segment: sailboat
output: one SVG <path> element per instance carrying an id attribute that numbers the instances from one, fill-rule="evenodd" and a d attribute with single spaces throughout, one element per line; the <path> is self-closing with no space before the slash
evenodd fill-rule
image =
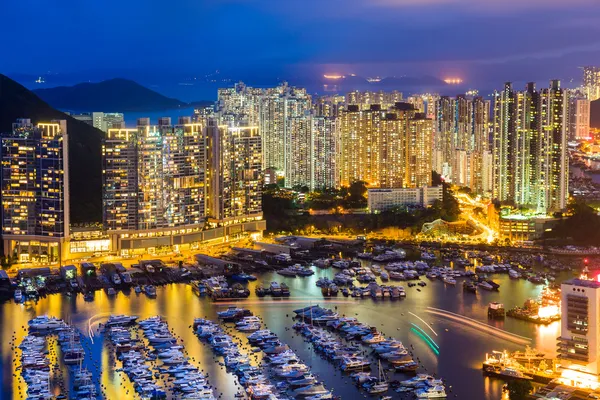
<path id="1" fill-rule="evenodd" d="M 381 359 L 378 362 L 378 376 L 377 381 L 374 382 L 367 387 L 367 392 L 370 394 L 376 394 L 383 393 L 387 391 L 389 387 L 385 374 L 381 366 Z"/>

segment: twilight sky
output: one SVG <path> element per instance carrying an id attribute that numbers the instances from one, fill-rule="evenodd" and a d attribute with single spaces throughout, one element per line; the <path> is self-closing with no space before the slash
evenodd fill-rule
<path id="1" fill-rule="evenodd" d="M 202 75 L 217 68 L 234 79 L 277 75 L 281 76 L 319 74 L 324 72 L 353 73 L 364 75 L 433 75 L 441 78 L 454 75 L 473 83 L 512 80 L 581 79 L 577 66 L 592 64 L 600 65 L 600 0 L 94 0 L 1 0 L 0 5 L 0 33 L 3 55 L 0 59 L 0 72 L 11 74 L 39 74 L 48 71 L 93 79 L 120 76 Z"/>

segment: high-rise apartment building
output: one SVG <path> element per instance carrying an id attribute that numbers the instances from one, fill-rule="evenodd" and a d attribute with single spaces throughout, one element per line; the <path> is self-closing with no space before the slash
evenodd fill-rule
<path id="1" fill-rule="evenodd" d="M 569 103 L 569 140 L 584 140 L 590 138 L 590 100 L 574 95 L 576 96 L 570 96 Z"/>
<path id="2" fill-rule="evenodd" d="M 306 186 L 311 190 L 337 187 L 337 145 L 336 118 L 310 115 L 288 119 L 288 129 L 290 136 L 287 150 L 289 155 L 285 175 L 285 187 Z"/>
<path id="3" fill-rule="evenodd" d="M 438 99 L 435 104 L 435 125 L 436 129 L 434 137 L 434 158 L 433 167 L 445 180 L 460 186 L 465 186 L 477 193 L 484 194 L 482 183 L 484 153 L 489 150 L 489 130 L 490 102 L 478 97 L 474 97 L 463 95 L 459 95 L 454 98 L 443 96 Z"/>
<path id="4" fill-rule="evenodd" d="M 401 92 L 395 91 L 389 92 L 379 91 L 375 92 L 371 91 L 365 91 L 363 92 L 356 90 L 346 94 L 346 106 L 355 105 L 359 107 L 359 109 L 368 110 L 371 105 L 378 105 L 383 109 L 387 109 L 395 105 L 395 103 L 403 101 L 403 96 Z"/>
<path id="5" fill-rule="evenodd" d="M 90 113 L 72 114 L 70 115 L 76 119 L 103 131 L 106 132 L 110 129 L 120 129 L 125 127 L 124 116 L 122 113 L 113 113 L 95 112 Z"/>
<path id="6" fill-rule="evenodd" d="M 560 86 L 559 81 L 553 80 L 548 88 L 537 91 L 533 83 L 528 83 L 524 91 L 514 91 L 510 83 L 506 84 L 504 90 L 495 94 L 495 105 L 493 151 L 494 173 L 493 196 L 498 200 L 531 207 L 541 213 L 555 212 L 565 208 L 568 195 L 568 163 L 567 146 L 568 124 L 568 95 Z"/>
<path id="7" fill-rule="evenodd" d="M 296 186 L 311 186 L 312 180 L 312 153 L 313 149 L 312 126 L 312 116 L 307 115 L 290 118 L 286 121 L 287 125 L 286 129 L 289 134 L 289 139 L 286 144 L 287 161 L 285 167 L 285 186 L 290 188 Z"/>
<path id="8" fill-rule="evenodd" d="M 588 100 L 592 101 L 596 100 L 600 98 L 600 67 L 594 66 L 586 66 L 582 68 L 583 72 L 583 87 L 584 93 Z"/>
<path id="9" fill-rule="evenodd" d="M 109 129 L 102 147 L 103 173 L 103 220 L 105 229 L 110 231 L 129 230 L 138 230 L 138 207 L 137 203 L 138 195 L 138 156 L 137 145 L 138 129 Z"/>
<path id="10" fill-rule="evenodd" d="M 218 126 L 214 121 L 209 121 L 206 132 L 209 143 L 208 161 L 207 166 L 209 173 L 206 181 L 208 186 L 207 199 L 207 211 L 210 223 L 229 224 L 262 218 L 262 186 L 263 182 L 262 169 L 262 141 L 257 127 L 230 127 L 222 125 Z"/>
<path id="11" fill-rule="evenodd" d="M 0 141 L 2 212 L 2 233 L 5 254 L 18 254 L 21 262 L 59 262 L 62 244 L 69 236 L 69 195 L 68 138 L 65 120 L 33 125 L 29 119 L 22 119 L 13 124 L 13 131 L 2 134 Z"/>
<path id="12" fill-rule="evenodd" d="M 507 82 L 504 86 L 503 90 L 494 94 L 495 99 L 494 104 L 493 145 L 493 161 L 494 169 L 493 198 L 503 201 L 514 201 L 514 197 L 515 199 L 512 172 L 513 174 L 513 167 L 515 143 L 515 92 L 512 87 L 512 83 Z"/>
<path id="13" fill-rule="evenodd" d="M 203 223 L 205 215 L 204 209 L 205 187 L 206 141 L 202 124 L 192 124 L 189 118 L 181 118 L 178 125 L 171 125 L 170 118 L 161 118 L 158 125 L 150 125 L 148 119 L 139 119 L 137 129 L 110 129 L 103 146 L 103 195 L 104 223 L 107 229 L 119 231 L 132 229 L 147 230 L 173 227 Z"/>
<path id="14" fill-rule="evenodd" d="M 390 188 L 427 186 L 431 183 L 432 145 L 432 121 L 417 113 L 412 105 L 407 103 L 398 103 L 393 107 L 385 111 L 378 105 L 373 105 L 367 110 L 362 110 L 356 105 L 349 106 L 340 114 L 338 130 L 339 150 L 338 164 L 340 185 L 347 186 L 356 181 L 365 181 L 369 186 Z"/>
<path id="15" fill-rule="evenodd" d="M 575 386 L 590 386 L 594 388 L 600 386 L 598 379 L 600 372 L 600 323 L 599 319 L 600 311 L 600 284 L 597 280 L 577 279 L 572 279 L 561 283 L 561 333 L 558 339 L 558 350 L 561 367 L 566 371 L 561 379 L 574 380 L 568 384 Z"/>
<path id="16" fill-rule="evenodd" d="M 311 96 L 307 94 L 306 89 L 291 87 L 285 83 L 275 88 L 266 89 L 261 99 L 259 110 L 259 128 L 263 143 L 263 169 L 270 168 L 274 168 L 285 175 L 287 161 L 290 154 L 286 149 L 289 149 L 290 134 L 288 121 L 294 118 L 301 117 L 307 114 L 311 109 Z"/>
<path id="17" fill-rule="evenodd" d="M 195 248 L 202 242 L 231 240 L 251 232 L 259 233 L 266 228 L 262 216 L 262 142 L 257 127 L 233 127 L 218 124 L 217 118 L 200 118 L 192 124 L 190 117 L 181 117 L 176 125 L 171 124 L 170 118 L 160 118 L 157 125 L 152 125 L 148 118 L 139 119 L 137 129 L 110 129 L 103 144 L 103 204 L 104 226 L 111 239 L 113 250 L 122 254 L 153 253 L 162 247 L 172 250 Z"/>
<path id="18" fill-rule="evenodd" d="M 337 160 L 338 154 L 337 119 L 333 117 L 321 116 L 313 116 L 311 128 L 312 130 L 311 167 L 311 183 L 309 186 L 311 190 L 327 188 L 334 188 L 338 187 L 339 178 L 338 173 Z"/>
<path id="19" fill-rule="evenodd" d="M 248 87 L 243 82 L 239 82 L 232 88 L 222 88 L 218 89 L 218 99 L 216 105 L 216 114 L 220 124 L 228 125 L 233 127 L 238 126 L 258 126 L 259 120 L 260 103 L 264 93 L 263 89 Z"/>

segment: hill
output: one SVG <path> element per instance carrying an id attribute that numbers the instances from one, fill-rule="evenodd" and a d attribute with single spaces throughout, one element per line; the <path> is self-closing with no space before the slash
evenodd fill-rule
<path id="1" fill-rule="evenodd" d="M 70 214 L 72 223 L 93 222 L 98 222 L 102 221 L 101 186 L 101 143 L 103 136 L 103 132 L 83 122 L 77 120 L 51 107 L 32 92 L 4 75 L 0 74 L 0 132 L 6 132 L 12 130 L 12 123 L 19 118 L 30 118 L 34 123 L 56 119 L 63 119 L 67 121 L 67 128 L 69 136 L 69 164 L 70 170 L 71 206 Z"/>
<path id="2" fill-rule="evenodd" d="M 590 104 L 590 126 L 593 128 L 600 128 L 600 99 L 593 101 Z"/>
<path id="3" fill-rule="evenodd" d="M 120 112 L 133 112 L 165 110 L 191 106 L 190 104 L 164 96 L 133 81 L 125 79 L 116 78 L 96 83 L 82 83 L 71 86 L 63 86 L 51 88 L 34 90 L 35 94 L 53 107 L 64 110 L 87 111 Z"/>

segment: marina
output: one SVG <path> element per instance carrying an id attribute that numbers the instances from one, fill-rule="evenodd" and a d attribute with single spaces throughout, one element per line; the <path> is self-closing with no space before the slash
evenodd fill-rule
<path id="1" fill-rule="evenodd" d="M 302 278 L 284 277 L 274 272 L 257 274 L 257 280 L 246 283 L 251 295 L 243 300 L 214 302 L 207 296 L 201 297 L 190 284 L 175 284 L 156 287 L 156 297 L 149 297 L 143 293 L 118 291 L 113 297 L 102 291 L 96 293 L 93 301 L 87 301 L 81 296 L 50 295 L 35 302 L 6 302 L 0 305 L 0 313 L 3 333 L 19 344 L 24 336 L 21 326 L 37 315 L 47 314 L 71 321 L 72 325 L 86 334 L 84 341 L 90 348 L 83 366 L 88 368 L 103 398 L 114 398 L 119 388 L 124 387 L 135 393 L 137 388 L 126 373 L 117 371 L 107 360 L 117 355 L 107 329 L 130 329 L 132 337 L 147 340 L 136 325 L 145 319 L 159 315 L 178 339 L 178 346 L 183 344 L 188 357 L 193 357 L 193 363 L 206 377 L 206 381 L 221 383 L 213 394 L 233 399 L 242 389 L 237 380 L 214 357 L 212 349 L 196 338 L 190 327 L 198 316 L 215 322 L 220 320 L 216 312 L 223 312 L 232 319 L 227 321 L 229 333 L 251 361 L 263 352 L 255 353 L 247 341 L 251 334 L 268 329 L 310 367 L 311 374 L 322 379 L 324 387 L 343 398 L 366 392 L 348 373 L 344 373 L 319 353 L 306 346 L 306 338 L 292 329 L 294 310 L 316 304 L 342 316 L 351 317 L 371 327 L 376 327 L 386 340 L 392 337 L 413 353 L 419 370 L 391 371 L 389 360 L 380 359 L 389 384 L 388 396 L 401 399 L 415 391 L 395 392 L 402 387 L 392 387 L 392 381 L 406 381 L 419 374 L 443 377 L 450 397 L 479 393 L 481 399 L 497 399 L 501 397 L 503 381 L 492 377 L 481 378 L 481 359 L 493 349 L 523 350 L 525 344 L 502 338 L 505 333 L 497 332 L 491 335 L 480 326 L 463 320 L 465 315 L 492 329 L 499 329 L 532 339 L 526 342 L 534 347 L 543 349 L 550 355 L 554 352 L 559 329 L 556 323 L 538 326 L 514 319 L 490 320 L 487 316 L 488 303 L 496 301 L 510 306 L 524 303 L 529 298 L 538 298 L 543 287 L 524 279 L 512 279 L 506 274 L 488 275 L 502 287 L 500 291 L 479 291 L 474 295 L 461 289 L 462 281 L 470 281 L 469 277 L 457 276 L 457 286 L 448 285 L 438 278 L 421 278 L 428 285 L 405 287 L 406 297 L 397 301 L 388 301 L 370 296 L 359 300 L 350 296 L 324 297 L 316 284 L 319 279 L 334 279 L 338 269 L 313 267 L 315 274 Z M 290 288 L 290 298 L 257 297 L 254 290 L 266 282 L 284 282 Z M 16 366 L 8 341 L 3 352 L 11 359 L 2 358 L 3 380 L 13 380 L 10 365 Z M 127 327 L 110 324 L 108 319 L 111 314 L 139 317 Z M 260 316 L 260 327 L 252 326 L 252 320 L 247 320 L 247 333 L 236 329 L 231 324 L 249 316 Z M 378 379 L 378 359 L 374 354 L 369 360 L 371 378 Z M 171 376 L 152 378 L 169 397 L 174 391 L 163 382 Z M 3 395 L 10 396 L 17 384 L 5 386 Z M 434 309 L 457 312 L 454 320 Z M 316 328 L 327 330 L 327 316 L 322 318 Z M 121 346 L 125 352 L 129 344 L 135 352 L 135 340 Z M 378 275 L 374 284 L 381 286 L 387 285 Z M 430 336 L 439 347 L 434 347 L 423 332 Z M 457 384 L 465 379 L 469 381 L 468 387 Z M 343 339 L 334 332 L 330 332 L 335 339 Z M 99 366 L 88 365 L 92 359 Z M 148 365 L 155 365 L 158 361 L 150 360 Z M 154 347 L 151 358 L 158 354 Z M 368 348 L 360 341 L 359 348 Z M 425 323 L 429 325 L 439 336 L 435 335 Z"/>

